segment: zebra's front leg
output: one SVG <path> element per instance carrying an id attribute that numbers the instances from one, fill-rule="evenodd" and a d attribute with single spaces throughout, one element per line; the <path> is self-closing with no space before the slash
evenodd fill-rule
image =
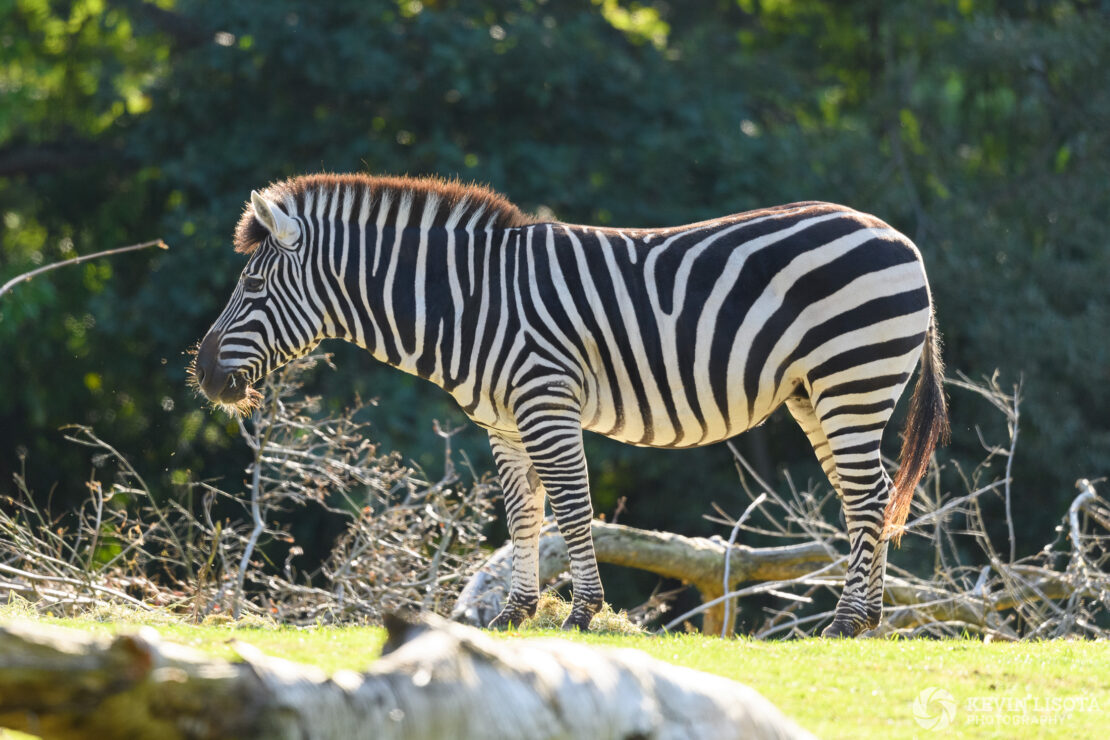
<path id="1" fill-rule="evenodd" d="M 568 549 L 573 590 L 571 611 L 562 628 L 587 630 L 593 617 L 603 607 L 604 595 L 598 571 L 591 530 L 593 516 L 579 410 L 569 395 L 558 383 L 540 386 L 544 403 L 520 404 L 527 409 L 523 414 L 518 412 L 517 421 L 524 446 L 550 501 L 557 523 Z"/>
<path id="2" fill-rule="evenodd" d="M 539 564 L 538 546 L 543 517 L 544 491 L 519 440 L 512 440 L 492 431 L 489 436 L 493 456 L 497 466 L 504 497 L 507 520 L 512 542 L 512 568 L 509 595 L 501 612 L 488 626 L 492 629 L 501 629 L 520 624 L 535 615 L 539 594 L 538 568 Z"/>

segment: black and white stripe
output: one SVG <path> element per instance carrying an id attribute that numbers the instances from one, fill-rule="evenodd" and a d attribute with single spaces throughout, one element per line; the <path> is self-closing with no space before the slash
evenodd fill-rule
<path id="1" fill-rule="evenodd" d="M 829 479 L 843 499 L 852 549 L 845 589 L 829 634 L 853 635 L 879 621 L 885 559 L 884 517 L 893 487 L 878 454 L 882 434 L 897 400 L 925 349 L 911 421 L 919 433 L 908 434 L 898 494 L 909 496 L 945 423 L 930 295 L 920 255 L 910 240 L 872 216 L 823 202 L 796 203 L 677 228 L 619 229 L 532 222 L 500 197 L 483 189 L 425 180 L 384 180 L 355 176 L 315 176 L 278 183 L 254 199 L 237 233 L 240 249 L 254 251 L 230 302 L 205 339 L 213 374 L 225 373 L 240 388 L 330 336 L 356 342 L 382 361 L 441 385 L 489 435 L 504 490 L 514 553 L 512 594 L 496 625 L 518 622 L 533 612 L 538 595 L 536 548 L 546 494 L 571 551 L 575 603 L 568 624 L 586 627 L 603 599 L 589 529 L 592 516 L 581 431 L 593 431 L 634 445 L 679 448 L 716 443 L 759 424 L 784 403 L 806 433 Z M 234 390 L 210 388 L 200 383 L 209 397 L 234 400 Z"/>

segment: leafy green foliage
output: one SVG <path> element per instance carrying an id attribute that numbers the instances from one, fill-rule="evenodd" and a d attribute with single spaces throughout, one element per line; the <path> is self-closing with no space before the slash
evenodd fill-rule
<path id="1" fill-rule="evenodd" d="M 207 409 L 185 386 L 186 353 L 222 307 L 242 259 L 230 253 L 229 234 L 250 189 L 291 174 L 319 170 L 452 175 L 490 183 L 527 209 L 547 209 L 566 221 L 637 225 L 675 224 L 790 200 L 827 199 L 875 213 L 917 240 L 930 272 L 949 367 L 976 376 L 1001 368 L 1005 378 L 1025 377 L 1022 447 L 1015 468 L 1019 520 L 1017 529 L 1031 544 L 1043 541 L 1041 506 L 1061 510 L 1076 477 L 1110 473 L 1110 350 L 1102 339 L 1110 317 L 1110 260 L 1105 227 L 1110 205 L 1110 25 L 1104 4 L 1082 0 L 1019 3 L 965 0 L 931 3 L 717 0 L 689 3 L 580 0 L 344 0 L 330 3 L 101 0 L 4 0 L 0 14 L 0 281 L 50 260 L 162 236 L 173 249 L 64 270 L 15 289 L 0 305 L 0 491 L 18 465 L 17 448 L 25 447 L 35 488 L 81 497 L 88 462 L 54 431 L 63 423 L 89 423 L 170 482 L 240 474 L 246 459 L 226 418 Z M 695 532 L 712 499 L 735 509 L 735 478 L 728 452 L 719 448 L 673 455 L 590 440 L 598 509 L 609 510 L 627 493 L 629 523 Z M 338 407 L 357 394 L 382 400 L 374 424 L 387 446 L 429 461 L 439 445 L 429 422 L 464 423 L 446 395 L 343 348 L 325 395 Z M 802 480 L 820 476 L 801 434 L 783 416 L 741 442 L 768 468 L 787 465 Z M 956 457 L 977 460 L 979 408 L 953 407 Z M 491 467 L 482 435 L 472 430 L 459 438 L 481 468 Z"/>

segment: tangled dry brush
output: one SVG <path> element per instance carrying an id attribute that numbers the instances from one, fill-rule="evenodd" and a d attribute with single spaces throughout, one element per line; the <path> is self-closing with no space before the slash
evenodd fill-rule
<path id="1" fill-rule="evenodd" d="M 95 470 L 82 508 L 56 517 L 35 504 L 23 478 L 16 476 L 16 496 L 0 506 L 0 601 L 20 596 L 42 611 L 65 613 L 116 603 L 142 610 L 166 609 L 197 619 L 255 615 L 295 624 L 378 621 L 384 611 L 410 608 L 438 612 L 448 611 L 463 579 L 482 559 L 483 530 L 492 519 L 497 489 L 488 480 L 456 467 L 449 431 L 443 431 L 445 469 L 437 481 L 369 441 L 360 403 L 339 414 L 321 414 L 319 399 L 301 394 L 305 374 L 329 362 L 325 355 L 297 360 L 265 381 L 263 401 L 250 417 L 239 420 L 241 434 L 252 454 L 241 491 L 231 492 L 225 482 L 189 481 L 166 496 L 150 486 L 121 453 L 87 427 L 68 427 L 67 440 L 91 448 Z M 293 534 L 295 521 L 309 515 L 339 523 L 341 532 L 315 566 L 303 571 L 298 565 L 308 559 Z"/>
<path id="2" fill-rule="evenodd" d="M 0 502 L 0 603 L 16 600 L 39 612 L 74 613 L 116 606 L 197 620 L 260 617 L 291 624 L 378 622 L 386 611 L 408 609 L 448 614 L 469 579 L 490 556 L 483 533 L 495 515 L 497 487 L 490 478 L 456 466 L 451 431 L 436 429 L 444 443 L 444 470 L 437 480 L 371 443 L 360 402 L 340 414 L 322 414 L 320 400 L 302 394 L 305 375 L 330 363 L 325 355 L 296 361 L 266 381 L 260 406 L 237 423 L 252 456 L 240 490 L 230 491 L 225 482 L 189 481 L 171 490 L 152 488 L 122 454 L 88 427 L 67 428 L 67 439 L 90 449 L 95 468 L 82 508 L 57 515 L 36 505 L 22 476 L 15 477 L 15 495 Z M 1019 559 L 1012 526 L 1011 469 L 1019 432 L 1020 386 L 1006 391 L 994 377 L 978 383 L 962 378 L 949 381 L 951 392 L 985 399 L 1004 420 L 1008 438 L 1001 445 L 983 442 L 986 458 L 970 471 L 953 462 L 934 469 L 920 488 L 905 540 L 919 566 L 914 572 L 892 565 L 886 596 L 888 614 L 879 634 L 945 636 L 971 633 L 996 640 L 1110 636 L 1110 507 L 1089 481 L 1080 480 L 1078 496 L 1060 517 L 1054 541 Z M 744 608 L 741 630 L 764 638 L 814 635 L 831 615 L 813 606 L 842 587 L 845 538 L 830 491 L 798 489 L 787 475 L 783 491 L 770 487 L 734 449 L 741 482 L 751 501 L 741 517 L 711 516 L 730 536 L 711 543 L 725 555 L 746 537 L 770 545 L 807 545 L 824 549 L 802 576 L 783 581 L 734 584 L 726 564 L 719 602 Z M 303 552 L 293 524 L 309 515 L 332 519 L 340 533 L 322 555 Z M 671 616 L 666 599 L 656 598 L 632 613 L 676 627 L 710 606 Z M 1005 534 L 1000 538 L 997 518 L 986 521 L 984 502 L 994 496 L 1004 514 Z M 774 606 L 745 607 L 744 596 L 771 595 Z M 736 620 L 725 611 L 726 631 Z"/>

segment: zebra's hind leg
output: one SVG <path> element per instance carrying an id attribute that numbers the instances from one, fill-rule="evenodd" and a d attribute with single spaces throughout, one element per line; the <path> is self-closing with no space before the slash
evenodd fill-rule
<path id="1" fill-rule="evenodd" d="M 806 435 L 822 469 L 839 497 L 843 497 L 839 479 L 829 443 L 811 402 L 807 396 L 799 395 L 790 397 L 785 402 L 788 410 Z"/>
<path id="2" fill-rule="evenodd" d="M 877 628 L 881 621 L 883 613 L 883 601 L 885 582 L 888 546 L 888 540 L 881 536 L 874 553 L 866 593 L 866 621 L 863 628 L 868 630 Z M 884 468 L 882 472 L 882 479 L 886 487 L 886 493 L 883 500 L 889 501 L 893 493 L 893 483 Z M 884 513 L 886 507 L 884 503 Z"/>
<path id="3" fill-rule="evenodd" d="M 881 615 L 881 603 L 886 545 L 882 538 L 883 517 L 890 495 L 890 490 L 884 475 L 878 476 L 879 480 L 869 487 L 862 483 L 859 489 L 844 479 L 855 476 L 855 467 L 852 474 L 847 474 L 839 467 L 844 489 L 843 503 L 849 539 L 849 558 L 846 570 L 844 589 L 835 611 L 833 623 L 826 628 L 823 635 L 835 637 L 845 636 L 851 637 L 876 626 Z M 874 465 L 882 466 L 876 452 Z M 871 477 L 865 474 L 858 478 Z"/>
<path id="4" fill-rule="evenodd" d="M 844 494 L 830 444 L 820 421 L 809 398 L 804 395 L 790 397 L 786 401 L 786 406 L 793 417 L 805 433 L 822 468 L 839 497 L 843 500 Z M 874 551 L 864 599 L 865 609 L 865 619 L 860 631 L 876 628 L 880 623 L 883 611 L 882 601 L 884 589 L 886 565 L 887 543 L 882 539 L 877 545 Z M 891 483 L 886 471 L 882 469 L 882 477 L 889 489 Z M 826 422 L 831 426 L 835 426 L 837 421 L 834 415 Z M 881 404 L 879 420 L 887 404 Z M 850 475 L 854 479 L 858 476 Z"/>
<path id="5" fill-rule="evenodd" d="M 883 614 L 883 600 L 885 581 L 888 543 L 887 539 L 881 539 L 876 548 L 873 558 L 866 596 L 866 620 L 863 628 L 867 630 L 878 628 Z"/>
<path id="6" fill-rule="evenodd" d="M 508 525 L 513 545 L 511 581 L 509 594 L 502 612 L 488 625 L 492 629 L 502 629 L 519 624 L 535 615 L 539 596 L 538 555 L 539 536 L 543 521 L 544 491 L 519 440 L 512 440 L 497 433 L 490 432 L 490 443 L 503 491 Z"/>
<path id="7" fill-rule="evenodd" d="M 864 389 L 862 394 L 851 383 L 824 388 L 824 395 L 814 395 L 811 407 L 827 448 L 820 448 L 806 422 L 799 419 L 814 445 L 823 468 L 840 494 L 847 524 L 849 552 L 844 589 L 835 611 L 833 623 L 822 632 L 826 636 L 854 636 L 877 625 L 881 617 L 886 548 L 882 533 L 885 510 L 891 495 L 891 481 L 883 466 L 880 453 L 881 438 L 903 385 Z M 791 401 L 790 411 L 798 417 L 798 411 L 804 411 L 799 401 Z"/>

